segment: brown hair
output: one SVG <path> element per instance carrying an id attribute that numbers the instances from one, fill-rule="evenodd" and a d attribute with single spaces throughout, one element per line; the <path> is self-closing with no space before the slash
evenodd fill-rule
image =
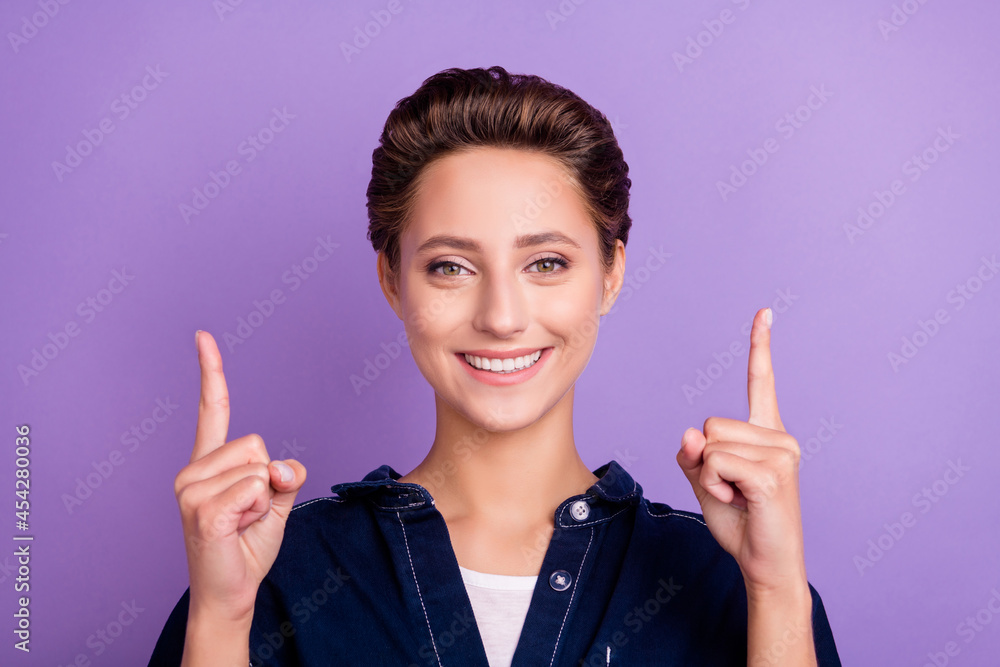
<path id="1" fill-rule="evenodd" d="M 367 190 L 368 238 L 377 252 L 384 252 L 392 275 L 398 275 L 400 264 L 399 239 L 414 202 L 423 168 L 452 152 L 481 147 L 513 148 L 541 152 L 557 160 L 565 169 L 571 186 L 579 193 L 599 235 L 603 267 L 607 273 L 613 265 L 616 238 L 627 244 L 631 220 L 628 211 L 630 182 L 627 165 L 607 117 L 574 93 L 535 75 L 511 74 L 498 65 L 485 69 L 446 69 L 430 77 L 411 95 L 399 101 L 389 115 L 372 158 L 372 176 Z"/>

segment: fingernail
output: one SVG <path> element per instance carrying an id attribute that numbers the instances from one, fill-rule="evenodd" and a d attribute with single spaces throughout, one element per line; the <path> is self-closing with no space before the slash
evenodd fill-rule
<path id="1" fill-rule="evenodd" d="M 772 320 L 773 316 L 771 308 L 770 307 L 766 309 L 764 319 L 767 326 L 770 330 L 772 324 Z"/>
<path id="2" fill-rule="evenodd" d="M 261 521 L 265 519 L 269 514 L 273 505 L 273 499 L 272 499 L 268 502 L 270 502 L 269 510 L 266 512 L 260 517 L 259 517 L 258 521 Z"/>
<path id="3" fill-rule="evenodd" d="M 196 330 L 195 335 L 195 339 L 196 345 L 197 347 L 198 342 L 198 338 L 199 332 L 200 334 L 202 330 Z"/>
<path id="4" fill-rule="evenodd" d="M 275 467 L 278 471 L 282 482 L 286 482 L 290 481 L 294 479 L 294 471 L 286 464 L 282 462 L 275 462 Z"/>
<path id="5" fill-rule="evenodd" d="M 685 445 L 686 436 L 687 432 L 691 430 L 692 427 L 688 428 L 690 429 L 685 430 L 685 431 L 682 435 L 682 440 L 680 449 L 680 453 L 683 453 Z"/>

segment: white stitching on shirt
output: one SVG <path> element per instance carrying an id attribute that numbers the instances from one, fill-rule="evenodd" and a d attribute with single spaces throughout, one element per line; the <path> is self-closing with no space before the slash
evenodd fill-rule
<path id="1" fill-rule="evenodd" d="M 373 503 L 380 509 L 387 510 L 404 509 L 421 506 L 427 502 L 422 500 L 406 505 L 401 505 L 396 507 L 389 505 L 382 505 L 377 503 Z"/>
<path id="2" fill-rule="evenodd" d="M 397 518 L 399 520 L 408 558 L 413 576 L 419 599 L 427 624 L 431 640 L 432 647 L 434 650 L 438 665 L 441 665 L 440 657 L 437 650 L 433 635 L 433 632 L 422 597 L 419 584 L 417 580 L 413 563 L 407 540 L 404 523 L 401 518 L 400 512 L 396 512 Z"/>
<path id="3" fill-rule="evenodd" d="M 591 534 L 586 551 L 580 564 L 577 575 L 576 583 L 573 588 L 573 591 L 570 598 L 568 606 L 558 633 L 549 667 L 553 666 L 561 635 L 566 623 L 576 592 L 580 585 L 580 575 L 593 541 L 595 530 L 591 527 Z"/>
<path id="4" fill-rule="evenodd" d="M 307 501 L 299 505 L 294 506 L 291 511 L 307 506 L 313 503 L 325 500 L 332 502 L 345 502 L 341 499 L 337 499 L 329 497 L 322 497 Z"/>
<path id="5" fill-rule="evenodd" d="M 707 524 L 703 521 L 695 517 L 687 516 L 688 515 L 673 512 L 669 512 L 665 514 L 655 514 L 650 511 L 648 502 L 644 502 L 643 504 L 647 512 L 651 517 L 658 518 L 665 518 L 671 516 L 677 516 L 695 521 L 707 527 Z"/>

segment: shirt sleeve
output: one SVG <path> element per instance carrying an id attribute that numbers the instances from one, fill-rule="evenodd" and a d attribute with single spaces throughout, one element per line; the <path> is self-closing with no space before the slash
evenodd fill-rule
<path id="1" fill-rule="evenodd" d="M 810 592 L 812 596 L 812 626 L 817 663 L 821 667 L 841 667 L 841 663 L 829 621 L 821 598 L 817 590 L 809 583 Z"/>
<path id="2" fill-rule="evenodd" d="M 171 612 L 158 639 L 147 667 L 180 667 L 182 660 L 188 613 L 190 588 L 187 588 Z"/>

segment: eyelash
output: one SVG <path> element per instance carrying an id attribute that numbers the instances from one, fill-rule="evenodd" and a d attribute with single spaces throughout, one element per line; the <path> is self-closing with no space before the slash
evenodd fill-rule
<path id="1" fill-rule="evenodd" d="M 543 262 L 549 261 L 559 265 L 564 269 L 568 268 L 570 263 L 566 260 L 558 257 L 549 256 L 544 257 L 532 262 L 530 266 Z M 453 265 L 468 269 L 459 263 L 451 261 L 440 261 L 430 264 L 427 268 L 428 273 L 436 273 L 438 268 L 444 266 Z M 541 273 L 545 274 L 552 273 L 557 273 L 561 271 L 545 271 L 547 272 L 536 271 L 536 273 Z M 446 277 L 453 277 L 442 274 L 437 274 Z"/>

